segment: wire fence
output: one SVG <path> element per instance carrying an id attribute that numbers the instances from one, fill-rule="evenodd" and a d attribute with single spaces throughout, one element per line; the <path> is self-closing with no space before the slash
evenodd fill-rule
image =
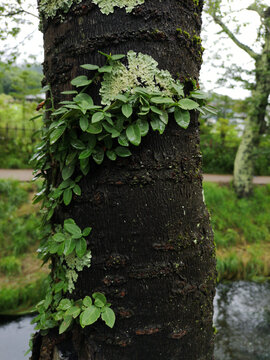
<path id="1" fill-rule="evenodd" d="M 35 141 L 36 140 L 36 136 L 38 129 L 34 127 L 33 128 L 21 127 L 11 127 L 7 125 L 3 127 L 0 126 L 0 140 L 3 141 L 14 139 L 24 138 L 25 141 L 29 141 L 31 143 Z"/>

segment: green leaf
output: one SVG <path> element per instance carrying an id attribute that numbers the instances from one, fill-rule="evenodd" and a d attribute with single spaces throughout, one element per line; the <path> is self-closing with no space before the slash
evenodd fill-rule
<path id="1" fill-rule="evenodd" d="M 66 255 L 66 256 L 72 253 L 75 248 L 76 244 L 75 240 L 71 237 L 70 237 L 66 239 L 65 242 L 64 255 Z"/>
<path id="2" fill-rule="evenodd" d="M 49 306 L 52 302 L 53 298 L 52 297 L 52 293 L 48 293 L 45 298 L 44 300 L 44 304 L 43 305 L 45 309 L 46 310 L 47 310 Z"/>
<path id="3" fill-rule="evenodd" d="M 76 157 L 77 153 L 77 151 L 75 151 L 72 149 L 69 150 L 71 151 L 67 156 L 66 161 L 66 165 L 70 165 Z"/>
<path id="4" fill-rule="evenodd" d="M 121 59 L 125 57 L 126 57 L 126 55 L 120 54 L 116 54 L 111 56 L 111 60 L 116 61 Z"/>
<path id="5" fill-rule="evenodd" d="M 80 124 L 80 128 L 83 130 L 81 131 L 86 131 L 87 127 L 88 129 L 89 122 L 87 117 L 86 116 L 82 116 L 84 117 L 81 117 L 79 122 Z"/>
<path id="6" fill-rule="evenodd" d="M 92 134 L 90 134 L 89 136 L 88 134 L 88 139 L 87 148 L 92 149 L 94 149 L 96 145 L 96 136 Z"/>
<path id="7" fill-rule="evenodd" d="M 65 317 L 64 318 L 64 319 L 59 328 L 59 334 L 61 334 L 66 331 L 71 324 L 73 319 L 73 317 L 71 316 L 67 316 Z"/>
<path id="8" fill-rule="evenodd" d="M 168 124 L 168 115 L 167 111 L 162 111 L 162 113 L 159 117 L 162 122 L 166 125 Z"/>
<path id="9" fill-rule="evenodd" d="M 64 203 L 66 206 L 69 205 L 72 199 L 72 190 L 69 188 L 65 189 L 65 190 L 63 194 L 63 199 Z"/>
<path id="10" fill-rule="evenodd" d="M 75 318 L 80 314 L 81 310 L 80 308 L 76 306 L 73 306 L 66 311 L 64 316 L 66 317 L 67 316 L 73 316 L 71 317 Z"/>
<path id="11" fill-rule="evenodd" d="M 99 292 L 95 292 L 97 293 L 93 293 L 92 296 L 95 300 L 94 304 L 96 304 L 94 305 L 101 308 L 106 305 L 107 301 L 105 295 Z"/>
<path id="12" fill-rule="evenodd" d="M 92 124 L 97 123 L 102 120 L 103 120 L 105 115 L 104 114 L 103 112 L 98 112 L 94 113 L 91 120 Z"/>
<path id="13" fill-rule="evenodd" d="M 87 86 L 87 85 L 91 84 L 92 81 L 90 80 L 85 76 L 79 76 L 75 78 L 71 81 L 71 84 L 77 87 Z"/>
<path id="14" fill-rule="evenodd" d="M 179 96 L 184 97 L 184 92 L 183 90 L 184 86 L 182 85 L 178 85 L 174 84 L 172 85 L 175 90 Z"/>
<path id="15" fill-rule="evenodd" d="M 84 64 L 79 66 L 83 68 L 83 69 L 90 70 L 95 70 L 99 69 L 99 66 L 90 64 Z"/>
<path id="16" fill-rule="evenodd" d="M 83 299 L 83 305 L 87 307 L 90 307 L 92 305 L 92 301 L 91 297 L 87 296 Z"/>
<path id="17" fill-rule="evenodd" d="M 97 123 L 93 124 L 89 124 L 89 125 L 86 131 L 89 133 L 94 134 L 98 134 L 102 132 L 102 125 L 100 123 Z"/>
<path id="18" fill-rule="evenodd" d="M 77 254 L 79 258 L 83 257 L 83 256 L 86 252 L 87 248 L 87 244 L 85 239 L 83 237 L 79 239 L 76 243 L 76 254 Z"/>
<path id="19" fill-rule="evenodd" d="M 190 115 L 189 111 L 182 110 L 176 106 L 174 114 L 175 120 L 179 126 L 185 129 L 187 128 L 190 122 Z"/>
<path id="20" fill-rule="evenodd" d="M 87 158 L 92 154 L 93 150 L 94 149 L 85 149 L 87 150 L 83 150 L 80 154 L 79 157 L 80 161 L 81 159 L 85 159 Z"/>
<path id="21" fill-rule="evenodd" d="M 65 241 L 65 235 L 61 233 L 55 233 L 57 234 L 53 235 L 52 239 L 56 242 L 60 243 L 64 241 Z"/>
<path id="22" fill-rule="evenodd" d="M 100 73 L 111 73 L 112 69 L 112 66 L 104 66 L 98 69 L 99 74 Z"/>
<path id="23" fill-rule="evenodd" d="M 81 189 L 79 185 L 75 185 L 74 189 L 73 187 L 73 191 L 77 196 L 81 196 Z"/>
<path id="24" fill-rule="evenodd" d="M 73 100 L 81 106 L 82 108 L 87 109 L 92 109 L 94 104 L 91 96 L 85 93 L 81 93 L 76 96 Z"/>
<path id="25" fill-rule="evenodd" d="M 153 130 L 155 131 L 157 130 L 161 135 L 164 132 L 165 128 L 165 124 L 157 118 L 154 118 L 150 123 Z"/>
<path id="26" fill-rule="evenodd" d="M 84 176 L 85 174 L 85 177 L 88 173 L 90 169 L 89 160 L 89 158 L 85 158 L 87 159 L 81 159 L 80 162 L 80 169 Z"/>
<path id="27" fill-rule="evenodd" d="M 141 135 L 142 137 L 146 136 L 149 130 L 149 124 L 147 120 L 142 119 L 138 119 L 136 122 L 137 125 L 139 126 Z"/>
<path id="28" fill-rule="evenodd" d="M 90 227 L 88 227 L 84 229 L 82 233 L 83 236 L 85 237 L 89 235 L 92 230 L 92 228 Z"/>
<path id="29" fill-rule="evenodd" d="M 79 93 L 75 90 L 71 90 L 69 91 L 65 91 L 61 92 L 61 94 L 68 95 L 74 94 L 78 94 Z"/>
<path id="30" fill-rule="evenodd" d="M 61 291 L 62 291 L 63 288 L 65 284 L 64 285 L 64 281 L 62 281 L 58 282 L 58 283 L 54 285 L 54 292 L 57 293 Z"/>
<path id="31" fill-rule="evenodd" d="M 50 144 L 52 145 L 61 137 L 64 132 L 66 128 L 66 126 L 60 126 L 60 127 L 54 130 L 50 135 Z"/>
<path id="32" fill-rule="evenodd" d="M 126 135 L 129 141 L 134 145 L 138 146 L 141 142 L 141 137 L 140 128 L 136 123 L 132 123 L 134 124 L 129 125 L 126 130 Z"/>
<path id="33" fill-rule="evenodd" d="M 120 136 L 120 132 L 113 126 L 104 122 L 103 125 L 102 123 L 104 129 L 109 133 L 110 133 L 112 138 L 115 138 Z"/>
<path id="34" fill-rule="evenodd" d="M 61 183 L 57 189 L 56 190 L 60 189 L 64 189 L 71 186 L 73 183 L 74 182 L 70 179 L 68 179 L 66 180 L 61 182 Z"/>
<path id="35" fill-rule="evenodd" d="M 75 166 L 73 165 L 67 165 L 69 166 L 65 166 L 62 171 L 62 176 L 63 180 L 66 180 L 71 177 L 74 172 L 75 168 Z"/>
<path id="36" fill-rule="evenodd" d="M 151 106 L 150 109 L 154 112 L 160 115 L 162 115 L 162 110 L 161 110 L 155 106 Z"/>
<path id="37" fill-rule="evenodd" d="M 122 146 L 127 146 L 125 147 L 129 146 L 129 143 L 125 133 L 121 133 L 119 137 L 118 138 L 118 143 Z"/>
<path id="38" fill-rule="evenodd" d="M 59 256 L 63 255 L 65 246 L 65 242 L 64 242 L 60 243 L 60 244 L 58 248 L 57 253 Z"/>
<path id="39" fill-rule="evenodd" d="M 66 221 L 68 220 L 65 220 L 64 225 L 64 229 L 68 232 L 73 235 L 77 235 L 81 234 L 81 229 L 74 223 L 70 223 Z"/>
<path id="40" fill-rule="evenodd" d="M 97 321 L 100 316 L 100 309 L 93 305 L 92 305 L 89 307 L 81 313 L 80 318 L 80 323 L 82 327 L 84 327 L 92 324 Z"/>
<path id="41" fill-rule="evenodd" d="M 115 98 L 118 100 L 119 100 L 125 103 L 128 101 L 128 97 L 126 95 L 122 94 L 118 94 Z"/>
<path id="42" fill-rule="evenodd" d="M 77 139 L 72 139 L 70 143 L 72 147 L 74 147 L 76 149 L 81 150 L 85 149 L 86 146 L 85 145 L 81 140 Z"/>
<path id="43" fill-rule="evenodd" d="M 171 98 L 167 97 L 153 97 L 150 99 L 152 103 L 159 104 L 173 104 L 174 102 Z"/>
<path id="44" fill-rule="evenodd" d="M 111 329 L 114 326 L 115 322 L 115 315 L 114 311 L 110 308 L 106 306 L 104 311 L 102 312 L 101 316 L 102 320 L 106 323 L 107 327 L 108 325 Z"/>
<path id="45" fill-rule="evenodd" d="M 178 106 L 181 108 L 185 110 L 193 110 L 199 107 L 199 104 L 196 102 L 190 99 L 185 98 L 180 100 L 179 99 Z"/>
<path id="46" fill-rule="evenodd" d="M 190 91 L 190 95 L 192 98 L 201 99 L 207 99 L 207 94 L 201 91 L 192 91 L 191 93 Z"/>
<path id="47" fill-rule="evenodd" d="M 132 115 L 133 111 L 133 109 L 131 105 L 132 104 L 123 104 L 121 108 L 123 115 L 127 118 L 128 118 Z"/>
<path id="48" fill-rule="evenodd" d="M 96 147 L 94 150 L 93 154 L 92 155 L 94 161 L 99 165 L 103 162 L 104 158 L 104 150 L 100 147 Z"/>
<path id="49" fill-rule="evenodd" d="M 120 157 L 127 157 L 131 156 L 131 154 L 130 150 L 124 147 L 119 146 L 114 149 L 114 150 L 116 154 Z"/>
<path id="50" fill-rule="evenodd" d="M 57 307 L 57 310 L 65 310 L 69 309 L 72 305 L 71 301 L 68 299 L 62 299 Z"/>
<path id="51" fill-rule="evenodd" d="M 107 157 L 112 161 L 114 161 L 118 158 L 117 157 L 116 153 L 112 150 L 107 150 L 106 153 Z"/>

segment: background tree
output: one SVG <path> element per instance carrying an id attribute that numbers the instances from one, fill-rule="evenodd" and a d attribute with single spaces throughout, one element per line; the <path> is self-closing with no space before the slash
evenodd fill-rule
<path id="1" fill-rule="evenodd" d="M 79 183 L 83 195 L 74 197 L 67 207 L 63 203 L 57 208 L 52 221 L 58 224 L 71 216 L 82 229 L 90 225 L 93 229 L 87 243 L 93 255 L 91 267 L 80 272 L 73 298 L 77 299 L 96 291 L 106 294 L 116 314 L 116 322 L 112 331 L 100 321 L 83 329 L 76 325 L 69 331 L 59 336 L 56 329 L 51 330 L 45 337 L 35 337 L 32 359 L 54 359 L 61 355 L 70 359 L 150 359 L 191 359 L 209 360 L 213 358 L 213 337 L 212 322 L 215 279 L 215 263 L 213 239 L 202 193 L 201 159 L 199 147 L 198 113 L 191 111 L 191 123 L 186 130 L 179 127 L 171 117 L 163 136 L 151 132 L 143 139 L 140 147 L 131 147 L 131 158 L 118 158 L 115 162 L 105 159 L 101 167 L 90 160 L 90 171 Z M 126 54 L 130 50 L 150 55 L 158 62 L 158 68 L 170 71 L 173 76 L 185 81 L 186 95 L 193 89 L 192 81 L 198 78 L 201 61 L 201 47 L 199 39 L 203 1 L 185 0 L 120 1 L 72 1 L 58 6 L 54 3 L 41 0 L 39 4 L 43 25 L 45 57 L 44 68 L 46 83 L 51 85 L 55 105 L 65 98 L 60 92 L 70 90 L 70 81 L 76 76 L 89 75 L 79 66 L 83 64 L 105 65 L 104 56 L 98 53 L 99 50 L 108 54 Z M 59 184 L 61 178 L 59 163 L 62 154 L 57 154 L 57 159 L 52 157 L 42 166 L 42 172 L 52 188 L 52 168 Z M 145 75 L 154 63 L 143 60 L 139 68 L 144 69 L 136 79 L 143 88 L 147 82 Z M 88 92 L 96 102 L 100 101 L 97 82 Z M 111 73 L 112 69 L 108 66 L 99 70 Z M 77 163 L 74 167 L 76 175 L 79 170 Z M 75 125 L 73 130 L 79 134 L 79 128 Z"/>
<path id="2" fill-rule="evenodd" d="M 241 80 L 248 85 L 252 92 L 252 96 L 249 103 L 248 110 L 248 115 L 246 121 L 245 128 L 240 145 L 237 152 L 234 165 L 234 185 L 236 193 L 239 197 L 248 196 L 252 190 L 252 183 L 254 168 L 254 153 L 256 148 L 259 144 L 261 136 L 265 133 L 267 127 L 266 120 L 266 112 L 270 90 L 270 61 L 269 57 L 270 47 L 270 8 L 261 1 L 256 1 L 251 5 L 246 8 L 246 10 L 255 11 L 259 16 L 261 20 L 261 25 L 259 30 L 258 37 L 261 42 L 261 52 L 257 52 L 237 39 L 237 32 L 242 24 L 238 24 L 238 30 L 235 32 L 229 29 L 227 25 L 226 18 L 227 13 L 222 11 L 222 0 L 208 1 L 206 12 L 210 14 L 215 22 L 220 26 L 222 30 L 237 46 L 248 54 L 254 61 L 255 66 L 254 71 L 254 82 L 251 86 L 248 81 L 244 81 L 244 77 L 238 69 L 238 75 L 233 73 L 234 79 Z"/>
<path id="3" fill-rule="evenodd" d="M 2 42 L 2 46 L 0 52 L 0 59 L 8 64 L 13 63 L 17 58 L 21 51 L 20 46 L 26 39 L 31 40 L 32 32 L 26 35 L 24 40 L 20 43 L 14 44 L 14 46 L 10 45 L 10 41 L 14 38 L 16 39 L 21 30 L 23 26 L 32 24 L 31 18 L 39 17 L 33 12 L 34 5 L 27 0 L 12 0 L 8 1 L 2 0 L 0 3 L 0 39 Z M 36 48 L 39 44 L 35 44 Z"/>

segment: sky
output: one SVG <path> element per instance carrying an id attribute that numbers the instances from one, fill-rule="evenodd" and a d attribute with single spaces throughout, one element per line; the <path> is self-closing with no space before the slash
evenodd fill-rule
<path id="1" fill-rule="evenodd" d="M 249 91 L 243 89 L 239 86 L 233 89 L 226 87 L 217 85 L 216 81 L 222 72 L 222 63 L 229 67 L 234 63 L 240 66 L 250 70 L 254 68 L 254 62 L 244 51 L 240 49 L 229 39 L 226 36 L 218 34 L 220 27 L 212 22 L 211 17 L 203 15 L 202 45 L 206 49 L 203 56 L 203 63 L 200 78 L 200 83 L 206 91 L 211 92 L 215 91 L 219 93 L 228 95 L 234 98 L 244 98 L 250 95 Z M 228 20 L 228 27 L 233 30 L 237 24 L 232 19 L 233 16 L 242 23 L 249 22 L 243 28 L 238 36 L 239 40 L 255 50 L 260 50 L 258 43 L 256 43 L 257 30 L 259 26 L 260 22 L 258 14 L 253 11 L 241 10 L 245 8 L 255 0 L 223 0 L 223 3 L 229 3 L 235 12 L 222 20 Z M 23 25 L 21 32 L 16 40 L 10 38 L 8 46 L 11 48 L 17 43 L 24 42 L 20 45 L 21 55 L 18 60 L 19 64 L 24 61 L 33 62 L 29 55 L 31 54 L 36 56 L 36 61 L 41 63 L 43 60 L 43 52 L 42 45 L 43 41 L 42 34 L 38 29 L 38 19 L 30 16 L 29 18 L 33 23 L 33 25 Z M 33 0 L 25 0 L 25 3 L 33 4 Z M 29 34 L 32 34 L 30 39 L 23 41 Z M 264 3 L 270 6 L 270 0 L 265 0 Z M 37 14 L 37 9 L 32 10 Z M 226 5 L 224 8 L 229 9 Z"/>

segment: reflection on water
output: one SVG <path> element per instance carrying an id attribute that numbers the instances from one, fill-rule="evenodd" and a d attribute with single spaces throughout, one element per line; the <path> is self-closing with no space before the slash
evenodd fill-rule
<path id="1" fill-rule="evenodd" d="M 215 300 L 215 309 L 214 322 L 218 332 L 216 336 L 215 357 L 216 360 L 270 360 L 270 283 L 259 284 L 255 283 L 241 281 L 228 284 L 219 284 L 217 288 L 217 292 Z M 28 316 L 15 319 L 11 322 L 2 318 L 0 321 L 0 360 L 25 360 L 24 354 L 28 347 L 29 339 L 34 327 L 30 322 L 32 317 Z"/>
<path id="2" fill-rule="evenodd" d="M 0 360 L 25 360 L 30 357 L 24 357 L 24 353 L 28 350 L 28 345 L 31 333 L 33 333 L 34 325 L 30 324 L 32 316 L 26 316 L 22 317 L 19 317 L 10 322 L 10 318 L 2 318 L 1 316 L 0 323 Z"/>
<path id="3" fill-rule="evenodd" d="M 214 323 L 218 331 L 216 336 L 215 359 L 218 360 L 270 360 L 270 282 L 260 284 L 241 281 L 228 284 L 218 284 L 217 293 L 215 299 L 215 308 Z"/>

